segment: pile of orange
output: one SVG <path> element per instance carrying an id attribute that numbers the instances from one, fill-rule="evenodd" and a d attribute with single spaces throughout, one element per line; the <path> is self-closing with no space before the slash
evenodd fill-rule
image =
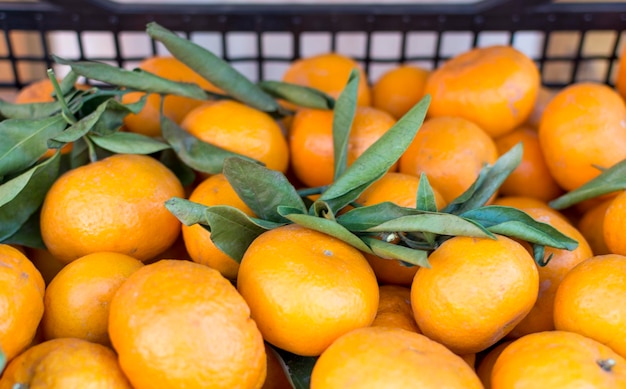
<path id="1" fill-rule="evenodd" d="M 432 71 L 400 64 L 372 83 L 356 61 L 335 52 L 297 60 L 286 72 L 283 81 L 318 89 L 335 98 L 341 93 L 352 69 L 359 69 L 358 104 L 348 142 L 348 166 L 428 93 L 432 99 L 425 122 L 400 160 L 354 202 L 354 206 L 391 202 L 404 207 L 416 207 L 416 192 L 423 174 L 431 184 L 438 209 L 442 209 L 469 188 L 482 170 L 520 141 L 524 146 L 522 161 L 489 202 L 517 208 L 579 242 L 575 251 L 546 248 L 547 266 L 535 264 L 531 245 L 502 235 L 488 238 L 450 237 L 428 255 L 430 267 L 420 267 L 362 252 L 330 235 L 295 224 L 280 225 L 257 236 L 238 263 L 213 242 L 209 226 L 182 224 L 164 205 L 174 196 L 207 206 L 227 205 L 250 217 L 257 217 L 224 175 L 197 173 L 195 182 L 186 188 L 162 161 L 147 155 L 117 154 L 67 171 L 51 186 L 40 211 L 40 229 L 47 250 L 0 245 L 0 351 L 8 362 L 0 378 L 0 388 L 30 387 L 209 388 L 287 388 L 291 385 L 277 351 L 316 358 L 310 377 L 310 388 L 422 387 L 427 388 L 626 387 L 626 214 L 626 194 L 618 193 L 560 213 L 546 204 L 567 191 L 576 189 L 626 157 L 626 96 L 606 85 L 583 81 L 554 92 L 545 100 L 538 69 L 532 60 L 511 46 L 489 46 L 462 53 Z M 167 95 L 162 112 L 199 140 L 245 155 L 288 177 L 297 189 L 324 188 L 334 182 L 333 111 L 286 105 L 294 111 L 292 120 L 284 121 L 234 100 L 199 101 Z M 210 92 L 222 92 L 173 57 L 153 57 L 142 63 L 141 68 L 174 80 L 195 83 Z M 160 138 L 159 115 L 162 97 L 153 94 L 140 114 L 127 116 L 125 130 Z M 131 92 L 123 101 L 136 101 L 142 92 Z M 617 83 L 624 92 L 626 69 Z"/>

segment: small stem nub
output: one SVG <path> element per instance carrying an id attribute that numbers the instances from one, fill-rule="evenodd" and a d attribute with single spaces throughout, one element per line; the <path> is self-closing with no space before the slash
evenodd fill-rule
<path id="1" fill-rule="evenodd" d="M 615 359 L 611 358 L 607 358 L 609 359 L 602 359 L 597 361 L 597 364 L 604 370 L 608 372 L 612 371 L 612 369 L 616 364 L 616 363 Z"/>

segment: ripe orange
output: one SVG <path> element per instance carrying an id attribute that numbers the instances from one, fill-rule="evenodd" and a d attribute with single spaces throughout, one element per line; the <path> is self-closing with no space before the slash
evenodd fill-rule
<path id="1" fill-rule="evenodd" d="M 10 362 L 0 380 L 0 389 L 27 388 L 35 389 L 44 388 L 132 388 L 119 366 L 115 353 L 107 347 L 80 339 L 70 338 L 62 338 L 47 341 L 31 347 Z"/>
<path id="2" fill-rule="evenodd" d="M 626 222 L 626 192 L 622 191 L 611 201 L 606 210 L 604 216 L 604 220 L 602 225 L 604 241 L 610 252 L 615 254 L 626 255 L 626 243 L 624 237 L 624 226 Z"/>
<path id="3" fill-rule="evenodd" d="M 387 201 L 405 207 L 415 208 L 420 177 L 410 174 L 394 172 L 388 172 L 364 191 L 355 202 L 365 206 L 381 203 Z M 418 268 L 417 266 L 408 266 L 397 260 L 386 259 L 365 252 L 365 256 L 375 273 L 379 283 L 384 283 L 410 286 L 414 276 Z M 437 189 L 433 187 L 437 208 L 442 209 L 446 204 L 444 199 Z"/>
<path id="4" fill-rule="evenodd" d="M 44 300 L 45 307 L 41 325 L 45 339 L 69 337 L 82 339 L 95 343 L 109 345 L 108 326 L 109 305 L 114 294 L 129 275 L 143 266 L 142 262 L 125 254 L 106 252 L 97 252 L 81 257 L 67 265 L 61 270 L 47 287 Z"/>
<path id="5" fill-rule="evenodd" d="M 559 185 L 566 190 L 574 190 L 599 175 L 602 168 L 608 168 L 626 158 L 626 106 L 619 94 L 609 87 L 600 83 L 580 82 L 569 86 L 557 93 L 547 106 L 541 118 L 539 129 L 539 141 L 549 170 Z"/>
<path id="6" fill-rule="evenodd" d="M 220 89 L 196 73 L 176 58 L 169 56 L 148 57 L 140 63 L 138 68 L 173 81 L 193 83 L 210 92 L 221 93 Z M 124 119 L 124 125 L 129 131 L 150 136 L 161 136 L 160 122 L 161 96 L 157 94 L 150 94 L 147 98 L 143 109 L 137 114 L 129 114 Z M 175 95 L 167 95 L 163 103 L 163 109 L 164 115 L 176 123 L 180 123 L 189 112 L 203 103 L 203 101 Z M 122 96 L 122 103 L 134 103 L 144 96 L 145 92 L 131 92 Z"/>
<path id="7" fill-rule="evenodd" d="M 34 337 L 44 310 L 43 300 L 45 284 L 42 276 L 25 255 L 15 248 L 5 244 L 0 244 L 0 317 L 4 318 L 0 322 L 0 348 L 9 361 L 30 344 Z"/>
<path id="8" fill-rule="evenodd" d="M 518 166 L 501 185 L 499 193 L 503 195 L 518 196 L 526 196 L 536 198 L 547 202 L 561 195 L 563 191 L 552 176 L 547 166 L 539 143 L 539 139 L 537 131 L 529 127 L 520 127 L 494 140 L 500 155 L 504 154 L 517 144 L 521 142 L 523 145 L 523 150 L 522 161 Z"/>
<path id="9" fill-rule="evenodd" d="M 546 331 L 538 333 L 527 335 L 513 342 L 504 349 L 493 366 L 491 378 L 491 389 L 516 388 L 522 389 L 541 388 L 621 388 L 626 387 L 626 360 L 602 344 L 578 334 L 564 331 Z"/>
<path id="10" fill-rule="evenodd" d="M 542 85 L 539 89 L 536 101 L 533 110 L 525 123 L 532 128 L 537 129 L 539 125 L 541 117 L 547 105 L 557 92 L 557 90 L 549 89 L 543 86 Z"/>
<path id="11" fill-rule="evenodd" d="M 334 172 L 334 163 L 332 129 L 333 123 L 333 111 L 327 110 L 301 109 L 295 114 L 289 135 L 289 141 L 292 169 L 297 179 L 307 186 L 314 187 L 332 184 Z M 348 142 L 347 161 L 348 165 L 352 164 L 362 153 L 392 127 L 396 121 L 391 115 L 381 110 L 370 107 L 357 107 Z M 395 165 L 390 170 L 395 171 Z"/>
<path id="12" fill-rule="evenodd" d="M 399 328 L 419 333 L 421 333 L 415 321 L 411 307 L 410 293 L 410 289 L 406 287 L 395 285 L 381 285 L 379 288 L 379 303 L 376 316 L 371 326 L 383 326 Z"/>
<path id="13" fill-rule="evenodd" d="M 331 236 L 293 224 L 266 231 L 254 240 L 245 253 L 240 266 L 237 282 L 237 288 L 250 307 L 251 313 L 266 341 L 282 349 L 303 356 L 317 356 L 337 338 L 353 329 L 368 326 L 372 323 L 376 315 L 379 298 L 379 291 L 375 276 L 363 255 L 355 248 Z"/>
<path id="14" fill-rule="evenodd" d="M 559 212 L 553 209 L 544 201 L 540 200 L 536 198 L 525 196 L 498 196 L 492 203 L 492 205 L 508 206 L 519 209 L 532 208 L 540 208 L 548 210 L 552 210 L 557 213 Z"/>
<path id="15" fill-rule="evenodd" d="M 484 386 L 485 389 L 491 389 L 491 374 L 495 363 L 497 359 L 502 352 L 513 340 L 507 340 L 496 343 L 492 348 L 488 349 L 486 354 L 482 358 L 478 364 L 476 372 Z"/>
<path id="16" fill-rule="evenodd" d="M 51 254 L 66 263 L 93 252 L 108 251 L 129 255 L 140 260 L 147 260 L 169 247 L 176 239 L 180 232 L 180 221 L 164 207 L 164 202 L 173 197 L 184 197 L 183 186 L 175 175 L 156 159 L 144 155 L 117 154 L 99 161 L 70 170 L 57 179 L 45 197 L 41 212 L 41 231 L 43 240 Z"/>
<path id="17" fill-rule="evenodd" d="M 561 283 L 556 293 L 554 308 L 554 318 L 556 329 L 561 330 L 575 332 L 596 340 L 608 346 L 626 359 L 626 306 L 623 299 L 626 294 L 626 256 L 614 254 L 608 254 L 590 258 L 579 264 L 567 273 Z"/>
<path id="18" fill-rule="evenodd" d="M 535 105 L 540 84 L 540 73 L 534 62 L 524 54 L 511 46 L 494 46 L 473 48 L 447 61 L 431 73 L 426 83 L 425 94 L 430 94 L 432 98 L 428 113 L 430 117 L 451 116 L 458 116 L 474 122 L 494 138 L 503 135 L 524 123 L 529 117 Z"/>
<path id="19" fill-rule="evenodd" d="M 246 304 L 233 285 L 215 270 L 189 261 L 171 260 L 162 260 L 142 267 L 131 275 L 116 292 L 110 305 L 109 332 L 112 344 L 119 356 L 120 365 L 135 389 L 162 387 L 226 388 L 261 388 L 266 376 L 266 357 L 263 340 Z"/>
<path id="20" fill-rule="evenodd" d="M 423 333 L 430 338 L 441 343 L 457 354 L 461 355 L 479 352 L 491 346 L 508 334 L 531 310 L 538 296 L 539 280 L 537 269 L 533 259 L 523 246 L 515 241 L 499 235 L 497 239 L 460 237 L 454 237 L 446 241 L 429 256 L 430 268 L 421 268 L 417 271 L 411 289 L 411 301 L 416 322 Z"/>
<path id="21" fill-rule="evenodd" d="M 606 213 L 614 198 L 609 198 L 591 208 L 583 213 L 577 223 L 577 227 L 589 244 L 594 255 L 602 255 L 611 253 L 604 239 L 604 221 Z"/>
<path id="22" fill-rule="evenodd" d="M 15 98 L 14 102 L 18 104 L 35 103 L 52 102 L 56 99 L 53 97 L 54 89 L 52 82 L 48 77 L 31 83 L 19 90 Z M 74 85 L 79 89 L 88 89 L 89 85 L 79 84 Z"/>
<path id="23" fill-rule="evenodd" d="M 188 113 L 180 125 L 191 134 L 204 141 L 225 149 L 254 159 L 264 163 L 267 168 L 282 172 L 286 172 L 289 161 L 289 152 L 286 139 L 279 124 L 268 114 L 238 102 L 230 100 L 223 100 L 201 105 Z"/>
<path id="24" fill-rule="evenodd" d="M 429 71 L 416 66 L 408 65 L 401 65 L 386 72 L 372 85 L 372 106 L 390 113 L 394 118 L 399 119 L 424 97 L 424 90 L 427 79 L 430 73 Z"/>
<path id="25" fill-rule="evenodd" d="M 361 106 L 366 106 L 370 105 L 371 97 L 371 92 L 368 83 L 368 78 L 358 63 L 351 58 L 338 53 L 325 53 L 299 59 L 293 62 L 284 73 L 282 80 L 286 82 L 314 88 L 326 93 L 332 97 L 337 98 L 344 89 L 348 81 L 351 71 L 356 68 L 359 72 L 360 77 L 359 81 L 357 97 L 357 104 Z M 290 103 L 288 107 L 294 108 Z"/>
<path id="26" fill-rule="evenodd" d="M 573 226 L 563 218 L 541 208 L 527 208 L 523 210 L 536 220 L 550 225 L 578 242 L 578 246 L 573 250 L 557 249 L 550 247 L 546 247 L 545 256 L 553 255 L 547 266 L 538 266 L 539 282 L 539 293 L 535 304 L 531 310 L 524 318 L 507 336 L 515 338 L 531 333 L 554 330 L 554 301 L 557 288 L 569 270 L 575 266 L 593 255 L 590 247 L 581 233 Z"/>
<path id="27" fill-rule="evenodd" d="M 368 327 L 351 331 L 334 341 L 319 358 L 314 366 L 311 378 L 311 389 L 360 388 L 457 388 L 461 389 L 482 388 L 480 381 L 472 368 L 468 366 L 464 360 L 440 344 L 420 334 L 393 327 Z"/>
<path id="28" fill-rule="evenodd" d="M 618 93 L 626 100 L 626 45 L 622 47 L 619 57 L 615 82 L 615 87 Z"/>
<path id="29" fill-rule="evenodd" d="M 182 225 L 182 235 L 187 251 L 194 262 L 209 266 L 217 270 L 225 277 L 229 279 L 236 279 L 239 267 L 238 263 L 218 248 L 211 239 L 211 233 L 201 225 L 194 225 L 190 226 Z M 220 173 L 209 177 L 203 181 L 194 189 L 189 198 L 190 201 L 208 206 L 221 205 L 228 205 L 236 208 L 250 216 L 254 216 L 253 211 L 241 200 L 224 175 Z"/>
<path id="30" fill-rule="evenodd" d="M 426 120 L 408 148 L 399 160 L 399 171 L 403 173 L 417 175 L 425 173 L 433 187 L 437 188 L 444 198 L 446 202 L 450 202 L 467 190 L 479 175 L 481 169 L 487 164 L 494 164 L 498 156 L 495 143 L 489 135 L 479 127 L 468 120 L 458 117 L 440 117 Z"/>

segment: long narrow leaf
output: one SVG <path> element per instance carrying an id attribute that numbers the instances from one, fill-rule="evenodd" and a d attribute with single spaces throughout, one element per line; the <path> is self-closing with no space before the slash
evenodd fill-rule
<path id="1" fill-rule="evenodd" d="M 124 69 L 104 63 L 88 61 L 73 61 L 61 58 L 53 55 L 54 61 L 59 64 L 70 66 L 75 73 L 90 79 L 96 80 L 120 87 L 124 87 L 153 93 L 164 94 L 172 94 L 191 98 L 195 99 L 204 100 L 208 98 L 206 92 L 196 84 L 179 82 L 173 81 L 156 75 L 151 73 L 139 70 L 133 71 Z"/>
<path id="2" fill-rule="evenodd" d="M 277 112 L 280 107 L 274 99 L 236 70 L 228 63 L 201 46 L 179 36 L 155 22 L 150 22 L 147 26 L 146 31 L 151 38 L 162 43 L 172 55 L 180 60 L 201 76 L 208 80 L 234 98 L 257 109 L 267 112 Z"/>
<path id="3" fill-rule="evenodd" d="M 400 157 L 409 146 L 423 122 L 430 102 L 430 96 L 427 95 L 398 121 L 380 138 L 373 144 L 321 195 L 319 200 L 327 202 L 335 212 L 357 199 L 360 194 L 372 183 L 384 175 L 389 169 Z"/>
<path id="4" fill-rule="evenodd" d="M 269 80 L 258 82 L 259 87 L 272 96 L 276 98 L 282 99 L 301 107 L 316 109 L 333 109 L 335 102 L 333 98 L 320 90 L 305 86 L 285 82 Z"/>
<path id="5" fill-rule="evenodd" d="M 379 257 L 391 260 L 393 259 L 402 261 L 412 265 L 430 268 L 430 265 L 428 261 L 428 251 L 409 248 L 395 244 L 393 244 L 369 237 L 363 237 L 364 242 L 368 244 L 375 255 L 379 256 Z"/>
<path id="6" fill-rule="evenodd" d="M 333 113 L 333 126 L 332 130 L 333 138 L 334 168 L 334 176 L 333 181 L 336 181 L 345 172 L 347 165 L 348 146 L 352 126 L 356 111 L 357 103 L 357 95 L 359 83 L 359 70 L 353 69 L 350 75 L 346 86 L 340 95 L 336 103 Z"/>
<path id="7" fill-rule="evenodd" d="M 334 221 L 320 217 L 303 214 L 292 214 L 284 216 L 288 219 L 295 223 L 310 229 L 318 231 L 334 237 L 341 240 L 362 251 L 368 253 L 372 253 L 371 249 L 357 236 L 341 225 Z"/>
<path id="8" fill-rule="evenodd" d="M 11 119 L 0 122 L 0 160 L 0 176 L 4 176 L 10 173 L 14 173 L 22 170 L 32 165 L 48 150 L 47 140 L 61 133 L 67 124 L 61 115 L 57 115 L 49 118 L 36 120 L 20 119 Z"/>
<path id="9" fill-rule="evenodd" d="M 396 231 L 411 232 L 428 232 L 440 235 L 476 237 L 481 238 L 493 238 L 493 234 L 476 224 L 455 215 L 440 213 L 425 213 L 420 215 L 405 216 L 397 218 L 368 229 L 371 232 L 392 232 Z"/>
<path id="10" fill-rule="evenodd" d="M 103 136 L 93 135 L 88 138 L 98 146 L 115 153 L 142 154 L 150 154 L 170 148 L 170 145 L 151 137 L 140 134 L 127 132 L 116 132 L 109 135 Z"/>
<path id="11" fill-rule="evenodd" d="M 616 191 L 626 189 L 626 159 L 605 170 L 598 176 L 580 187 L 563 195 L 558 198 L 551 201 L 548 205 L 558 210 L 566 208 L 583 201 L 593 198 Z"/>

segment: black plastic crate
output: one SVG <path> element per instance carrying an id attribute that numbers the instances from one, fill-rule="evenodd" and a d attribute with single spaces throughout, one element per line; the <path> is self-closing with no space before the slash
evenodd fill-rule
<path id="1" fill-rule="evenodd" d="M 494 42 L 521 47 L 528 38 L 536 43 L 528 54 L 536 61 L 542 71 L 544 86 L 559 87 L 578 81 L 589 80 L 612 84 L 618 56 L 626 27 L 626 2 L 554 2 L 542 0 L 487 0 L 466 4 L 430 4 L 405 2 L 378 4 L 352 2 L 272 4 L 228 2 L 196 4 L 178 2 L 174 4 L 118 3 L 107 0 L 50 0 L 31 3 L 0 2 L 0 88 L 15 90 L 34 80 L 45 76 L 45 69 L 53 66 L 50 53 L 59 54 L 50 44 L 57 35 L 75 47 L 69 59 L 104 61 L 130 69 L 144 57 L 162 53 L 157 44 L 142 34 L 148 22 L 155 21 L 193 40 L 204 35 L 212 36 L 213 47 L 209 47 L 235 66 L 242 67 L 253 80 L 273 78 L 293 60 L 307 55 L 308 40 L 315 36 L 325 41 L 327 45 L 319 51 L 339 51 L 351 56 L 361 63 L 372 80 L 385 69 L 400 63 L 414 63 L 433 68 L 457 52 Z M 108 37 L 111 49 L 103 55 L 92 50 L 97 44 L 88 40 L 95 35 Z M 127 49 L 126 38 L 144 36 L 146 40 L 141 54 Z M 237 50 L 238 40 L 233 38 L 244 36 L 249 49 Z M 446 49 L 446 44 L 453 41 L 457 43 L 455 51 Z M 27 41 L 28 51 L 18 41 L 25 36 Z M 347 35 L 349 44 L 342 44 Z M 381 44 L 385 50 L 380 54 Z"/>

